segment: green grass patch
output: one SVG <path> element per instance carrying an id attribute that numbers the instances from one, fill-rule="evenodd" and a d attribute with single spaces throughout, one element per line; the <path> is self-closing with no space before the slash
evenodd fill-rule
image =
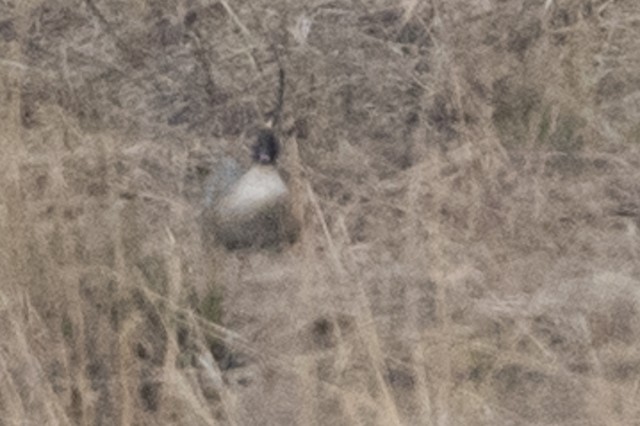
<path id="1" fill-rule="evenodd" d="M 61 323 L 61 330 L 63 337 L 67 340 L 71 340 L 73 337 L 73 324 L 69 317 L 65 314 L 64 313 Z"/>
<path id="2" fill-rule="evenodd" d="M 572 113 L 561 113 L 558 117 L 554 131 L 549 137 L 549 142 L 550 146 L 559 151 L 570 153 L 574 153 L 580 151 L 584 144 L 583 138 L 579 133 L 582 128 L 586 126 L 586 120 Z"/>
<path id="3" fill-rule="evenodd" d="M 537 139 L 537 143 L 543 143 L 548 140 L 551 130 L 552 119 L 551 116 L 551 108 L 547 105 L 544 109 L 541 120 L 540 121 L 538 134 Z"/>
<path id="4" fill-rule="evenodd" d="M 208 320 L 214 323 L 220 324 L 222 320 L 222 312 L 223 314 L 222 306 L 223 298 L 222 291 L 217 286 L 213 286 L 207 293 L 200 303 L 197 310 L 199 314 Z"/>

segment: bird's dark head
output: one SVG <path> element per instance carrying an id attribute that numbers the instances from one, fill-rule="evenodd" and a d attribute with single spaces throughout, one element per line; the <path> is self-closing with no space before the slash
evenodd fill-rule
<path id="1" fill-rule="evenodd" d="M 279 145 L 278 140 L 273 131 L 269 129 L 262 129 L 258 134 L 257 141 L 253 148 L 253 158 L 257 163 L 264 164 L 274 164 L 279 153 Z"/>

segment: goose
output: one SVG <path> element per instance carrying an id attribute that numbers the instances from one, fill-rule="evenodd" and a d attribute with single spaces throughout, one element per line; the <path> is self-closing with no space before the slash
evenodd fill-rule
<path id="1" fill-rule="evenodd" d="M 259 131 L 257 141 L 252 150 L 253 165 L 243 174 L 238 174 L 238 166 L 233 162 L 227 161 L 214 175 L 214 190 L 205 191 L 206 203 L 212 211 L 215 239 L 229 249 L 252 247 L 267 247 L 280 246 L 286 242 L 294 242 L 299 231 L 299 226 L 291 211 L 291 198 L 289 190 L 276 167 L 276 161 L 280 150 L 277 137 L 269 127 Z"/>

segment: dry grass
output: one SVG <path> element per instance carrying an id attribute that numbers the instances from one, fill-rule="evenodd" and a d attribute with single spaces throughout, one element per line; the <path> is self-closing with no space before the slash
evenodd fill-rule
<path id="1" fill-rule="evenodd" d="M 0 1 L 0 227 L 0 424 L 370 425 L 633 425 L 640 419 L 640 85 L 640 5 L 635 0 L 379 1 L 205 1 L 124 2 L 116 0 Z M 202 212 L 202 184 L 223 154 L 245 161 L 249 140 L 274 105 L 279 61 L 288 73 L 281 135 L 285 153 L 281 166 L 292 187 L 303 231 L 299 242 L 283 251 L 224 251 L 212 243 Z"/>

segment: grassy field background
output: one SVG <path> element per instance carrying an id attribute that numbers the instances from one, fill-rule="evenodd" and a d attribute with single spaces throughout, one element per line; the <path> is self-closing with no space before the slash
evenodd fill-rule
<path id="1" fill-rule="evenodd" d="M 0 0 L 0 425 L 640 425 L 640 3 L 635 0 L 335 0 L 173 0 L 128 2 L 117 0 Z M 226 155 L 248 166 L 248 145 L 275 104 L 280 66 L 286 71 L 284 110 L 279 130 L 283 144 L 282 173 L 290 184 L 303 231 L 297 243 L 282 250 L 227 252 L 212 241 L 203 210 L 203 185 Z"/>

